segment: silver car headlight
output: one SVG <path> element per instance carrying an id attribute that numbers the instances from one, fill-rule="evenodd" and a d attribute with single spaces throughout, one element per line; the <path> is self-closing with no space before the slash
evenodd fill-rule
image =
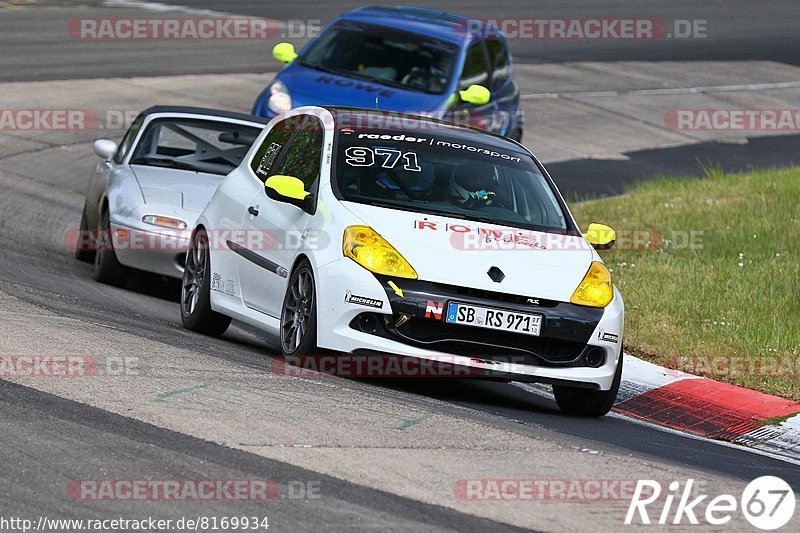
<path id="1" fill-rule="evenodd" d="M 268 106 L 270 110 L 276 113 L 282 113 L 290 110 L 292 106 L 292 100 L 287 88 L 281 81 L 276 81 L 270 86 L 269 91 L 270 95 L 268 99 Z"/>

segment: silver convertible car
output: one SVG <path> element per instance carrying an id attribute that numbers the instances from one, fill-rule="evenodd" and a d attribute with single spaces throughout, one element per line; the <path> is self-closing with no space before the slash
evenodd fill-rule
<path id="1" fill-rule="evenodd" d="M 132 268 L 181 279 L 191 231 L 197 218 L 224 177 L 239 165 L 266 124 L 266 119 L 235 113 L 194 107 L 157 106 L 145 110 L 133 122 L 120 143 L 105 139 L 94 141 L 94 151 L 100 159 L 89 182 L 75 252 L 77 259 L 94 263 L 94 276 L 97 281 L 116 286 L 124 286 Z"/>

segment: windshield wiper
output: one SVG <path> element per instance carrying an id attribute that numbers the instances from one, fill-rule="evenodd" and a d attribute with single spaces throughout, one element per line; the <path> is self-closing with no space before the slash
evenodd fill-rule
<path id="1" fill-rule="evenodd" d="M 297 63 L 303 66 L 324 72 L 337 75 L 346 76 L 352 74 L 348 71 L 343 69 L 339 69 L 332 67 L 325 66 L 318 63 L 312 63 L 300 60 L 298 60 Z"/>
<path id="2" fill-rule="evenodd" d="M 420 88 L 404 84 L 401 82 L 364 74 L 360 72 L 355 72 L 347 71 L 349 75 L 367 81 L 371 81 L 389 86 L 422 93 L 431 94 Z"/>
<path id="3" fill-rule="evenodd" d="M 195 166 L 189 163 L 178 160 L 168 158 L 154 157 L 148 156 L 146 157 L 141 157 L 131 160 L 130 164 L 140 164 L 180 169 L 199 172 L 199 169 Z"/>
<path id="4" fill-rule="evenodd" d="M 390 86 L 411 90 L 415 90 L 419 91 L 419 89 L 405 85 L 400 82 L 395 81 L 382 78 L 376 76 L 372 76 L 358 72 L 351 72 L 349 70 L 351 76 L 368 81 L 372 81 Z"/>
<path id="5" fill-rule="evenodd" d="M 399 82 L 365 74 L 357 71 L 353 71 L 325 66 L 318 63 L 311 63 L 303 61 L 297 61 L 297 64 L 310 68 L 324 72 L 345 77 L 352 77 L 385 85 L 412 91 L 428 93 L 420 88 L 409 86 Z"/>

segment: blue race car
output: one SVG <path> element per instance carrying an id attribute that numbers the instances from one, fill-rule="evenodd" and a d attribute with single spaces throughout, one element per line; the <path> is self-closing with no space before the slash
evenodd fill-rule
<path id="1" fill-rule="evenodd" d="M 443 12 L 411 7 L 371 7 L 356 8 L 339 16 L 329 24 L 297 54 L 292 43 L 279 43 L 273 50 L 274 57 L 287 64 L 257 99 L 252 110 L 253 115 L 270 118 L 290 109 L 306 105 L 340 105 L 426 115 L 470 125 L 521 140 L 523 127 L 519 99 L 519 88 L 513 78 L 511 60 L 505 37 L 498 28 L 480 21 Z"/>

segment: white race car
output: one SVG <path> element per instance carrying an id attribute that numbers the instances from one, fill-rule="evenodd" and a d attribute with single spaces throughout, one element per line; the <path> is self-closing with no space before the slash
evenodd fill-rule
<path id="1" fill-rule="evenodd" d="M 181 304 L 182 322 L 187 329 L 220 336 L 234 318 L 279 336 L 284 356 L 313 355 L 329 349 L 337 353 L 411 357 L 423 362 L 445 362 L 494 379 L 551 383 L 560 409 L 571 413 L 600 416 L 612 407 L 621 379 L 624 308 L 622 299 L 595 249 L 613 246 L 614 230 L 594 223 L 583 236 L 545 168 L 524 147 L 501 136 L 420 117 L 389 117 L 379 111 L 331 107 L 302 107 L 274 118 L 255 142 L 241 165 L 221 183 L 195 225 L 184 275 Z"/>

